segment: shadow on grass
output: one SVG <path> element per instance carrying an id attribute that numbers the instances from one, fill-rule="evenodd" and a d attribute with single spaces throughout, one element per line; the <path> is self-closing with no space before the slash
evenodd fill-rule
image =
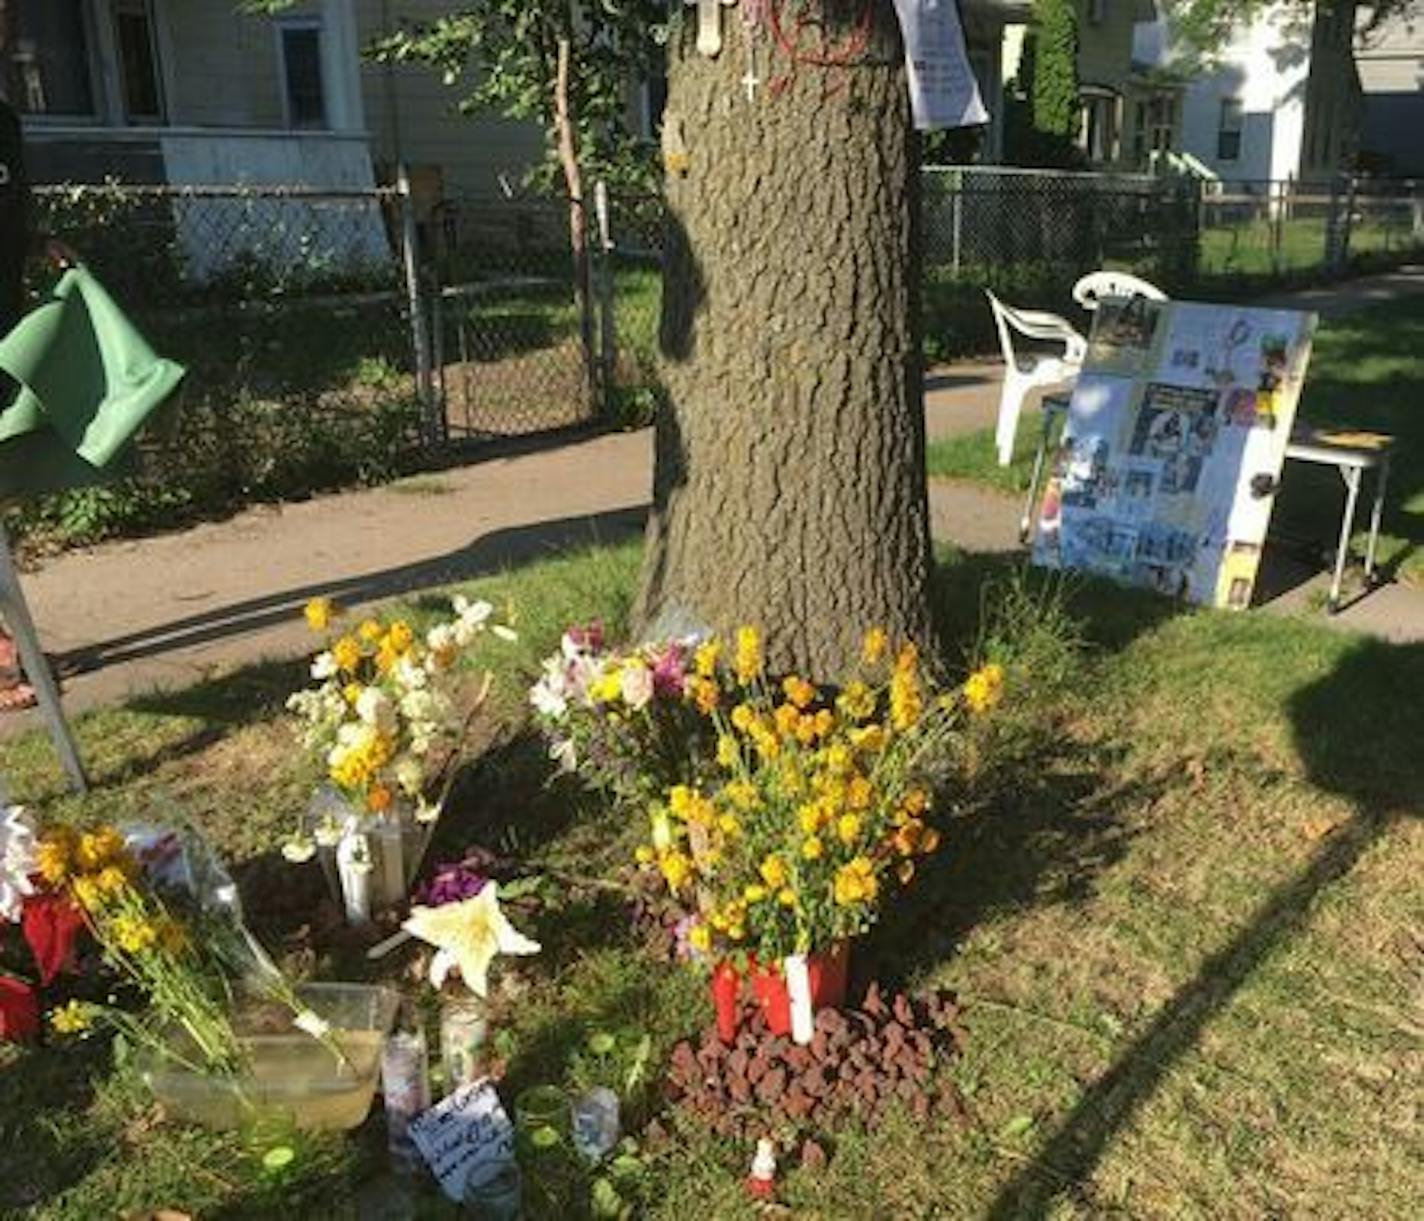
<path id="1" fill-rule="evenodd" d="M 17 1062 L 0 1065 L 4 1101 L 0 1108 L 0 1161 L 7 1169 L 0 1177 L 0 1215 L 26 1215 L 85 1177 L 108 1153 L 105 1138 L 95 1125 L 57 1121 L 52 1107 L 56 1099 L 63 1099 L 67 1113 L 80 1118 L 88 1112 L 94 1098 L 93 1079 L 108 1055 L 95 1044 L 86 1044 L 62 1054 L 43 1048 L 21 1053 Z"/>
<path id="2" fill-rule="evenodd" d="M 1149 1100 L 1180 1058 L 1198 1044 L 1202 1031 L 1270 955 L 1298 932 L 1321 893 L 1347 877 L 1364 853 L 1403 819 L 1419 816 L 1424 785 L 1424 756 L 1419 752 L 1418 727 L 1424 717 L 1424 646 L 1395 646 L 1363 639 L 1328 676 L 1299 690 L 1288 703 L 1296 745 L 1314 785 L 1352 801 L 1356 813 L 1322 842 L 1305 869 L 1267 896 L 1245 927 L 1206 961 L 1199 973 L 1173 995 L 1150 1026 L 1086 1092 L 1029 1164 L 1005 1186 L 986 1215 L 993 1221 L 1014 1221 L 1047 1215 L 1060 1197 L 1074 1197 L 1094 1171 L 1111 1141 Z"/>

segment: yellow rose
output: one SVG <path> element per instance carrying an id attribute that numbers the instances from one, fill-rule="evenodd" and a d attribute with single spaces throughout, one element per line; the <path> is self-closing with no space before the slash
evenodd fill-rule
<path id="1" fill-rule="evenodd" d="M 692 862 L 685 854 L 677 850 L 672 850 L 664 853 L 660 861 L 660 866 L 664 877 L 670 889 L 676 893 L 691 878 L 693 870 Z"/>
<path id="2" fill-rule="evenodd" d="M 745 733 L 757 722 L 757 717 L 753 708 L 744 702 L 734 707 L 731 714 L 731 721 L 734 727 L 740 731 Z"/>
<path id="3" fill-rule="evenodd" d="M 754 626 L 743 626 L 737 630 L 734 669 L 739 682 L 743 685 L 747 685 L 761 673 L 763 662 L 760 634 Z"/>
<path id="4" fill-rule="evenodd" d="M 786 883 L 788 876 L 784 862 L 775 854 L 770 854 L 762 861 L 759 870 L 760 875 L 768 887 L 779 888 Z"/>
<path id="5" fill-rule="evenodd" d="M 363 656 L 360 644 L 354 637 L 348 635 L 340 638 L 333 645 L 331 650 L 333 658 L 340 670 L 349 673 L 354 673 L 359 666 Z"/>
<path id="6" fill-rule="evenodd" d="M 796 904 L 796 896 L 794 891 L 788 887 L 783 887 L 778 891 L 777 900 L 780 905 L 786 907 L 794 907 Z"/>
<path id="7" fill-rule="evenodd" d="M 729 735 L 722 735 L 718 740 L 716 757 L 719 765 L 730 768 L 736 765 L 739 759 L 739 753 L 736 740 Z"/>
<path id="8" fill-rule="evenodd" d="M 846 845 L 851 845 L 857 840 L 861 832 L 862 824 L 860 817 L 854 814 L 844 814 L 838 821 L 836 829 L 838 838 Z"/>
<path id="9" fill-rule="evenodd" d="M 872 715 L 875 709 L 875 695 L 864 682 L 857 680 L 847 685 L 837 700 L 837 707 L 847 716 L 854 720 L 862 720 Z"/>
<path id="10" fill-rule="evenodd" d="M 963 688 L 966 705 L 976 714 L 986 712 L 998 703 L 1002 695 L 1004 676 L 1003 668 L 995 663 L 991 663 L 975 671 L 966 681 Z"/>
<path id="11" fill-rule="evenodd" d="M 383 632 L 381 625 L 377 620 L 369 618 L 362 621 L 357 630 L 357 636 L 363 641 L 370 644 L 375 644 L 381 639 Z"/>
<path id="12" fill-rule="evenodd" d="M 704 678 L 714 678 L 721 648 L 720 642 L 712 640 L 704 643 L 697 648 L 694 655 L 694 670 L 697 675 Z"/>
<path id="13" fill-rule="evenodd" d="M 688 934 L 689 944 L 695 949 L 703 953 L 707 952 L 711 945 L 711 930 L 706 924 L 698 923 L 692 927 Z"/>
<path id="14" fill-rule="evenodd" d="M 336 605 L 330 597 L 316 597 L 309 600 L 305 605 L 303 613 L 308 627 L 314 632 L 324 632 L 339 614 Z"/>
<path id="15" fill-rule="evenodd" d="M 759 884 L 750 884 L 744 888 L 743 897 L 747 903 L 755 903 L 763 901 L 767 896 L 767 891 L 765 887 Z"/>
<path id="16" fill-rule="evenodd" d="M 821 858 L 824 850 L 822 842 L 818 837 L 812 836 L 804 840 L 801 847 L 802 856 L 808 860 L 816 860 Z"/>
<path id="17" fill-rule="evenodd" d="M 782 689 L 787 699 L 799 710 L 803 710 L 816 700 L 818 694 L 816 688 L 810 683 L 796 675 L 790 675 L 782 681 Z"/>
<path id="18" fill-rule="evenodd" d="M 52 886 L 61 884 L 68 875 L 73 863 L 73 854 L 78 845 L 78 834 L 68 827 L 60 827 L 50 832 L 40 840 L 36 852 L 38 870 L 44 881 Z"/>
<path id="19" fill-rule="evenodd" d="M 392 650 L 398 654 L 404 654 L 411 648 L 414 642 L 414 632 L 408 623 L 402 620 L 397 620 L 391 624 L 386 634 L 386 641 Z"/>

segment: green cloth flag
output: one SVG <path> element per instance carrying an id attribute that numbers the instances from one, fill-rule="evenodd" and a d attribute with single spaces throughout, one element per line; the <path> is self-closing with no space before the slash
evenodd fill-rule
<path id="1" fill-rule="evenodd" d="M 124 473 L 129 443 L 145 421 L 174 391 L 186 372 L 182 366 L 157 355 L 90 272 L 84 266 L 67 269 L 49 297 L 26 316 L 0 342 L 0 369 L 19 385 L 18 394 L 0 410 L 0 498 L 40 494 L 97 483 Z"/>

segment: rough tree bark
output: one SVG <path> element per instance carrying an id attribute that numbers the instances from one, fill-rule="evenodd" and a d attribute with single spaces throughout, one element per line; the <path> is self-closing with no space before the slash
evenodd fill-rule
<path id="1" fill-rule="evenodd" d="M 900 40 L 890 0 L 874 0 L 870 43 L 849 68 L 800 66 L 784 89 L 770 90 L 765 79 L 750 104 L 741 80 L 748 67 L 747 37 L 733 9 L 723 10 L 724 48 L 714 60 L 695 53 L 691 20 L 670 52 L 667 132 L 686 149 L 685 173 L 669 172 L 661 346 L 670 408 L 658 418 L 653 505 L 635 619 L 643 628 L 689 620 L 723 631 L 745 621 L 763 626 L 772 665 L 827 678 L 840 674 L 867 626 L 881 624 L 895 635 L 930 644 L 929 584 L 932 573 L 915 271 L 918 266 L 918 155 L 910 120 Z M 844 39 L 865 5 L 826 0 L 831 37 Z M 761 76 L 769 79 L 787 70 L 763 33 L 756 35 Z"/>

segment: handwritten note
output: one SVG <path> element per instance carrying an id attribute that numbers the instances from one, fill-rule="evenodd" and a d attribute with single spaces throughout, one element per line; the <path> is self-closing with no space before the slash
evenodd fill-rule
<path id="1" fill-rule="evenodd" d="M 907 73 L 915 128 L 922 130 L 968 126 L 986 123 L 989 117 L 967 54 L 956 0 L 895 0 L 905 49 Z"/>
<path id="2" fill-rule="evenodd" d="M 477 1186 L 489 1180 L 513 1160 L 515 1145 L 514 1129 L 489 1078 L 481 1078 L 464 1086 L 411 1121 L 409 1135 L 450 1199 L 459 1203 L 468 1185 Z"/>

